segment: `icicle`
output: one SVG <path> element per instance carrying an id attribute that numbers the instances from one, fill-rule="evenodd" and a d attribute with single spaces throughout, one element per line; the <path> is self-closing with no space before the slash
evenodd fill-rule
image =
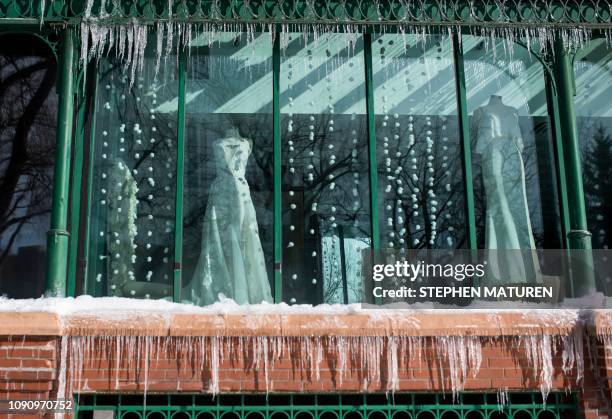
<path id="1" fill-rule="evenodd" d="M 67 360 L 69 340 L 68 336 L 62 336 L 60 342 L 60 364 L 58 374 L 58 389 L 57 398 L 61 400 L 62 399 L 66 399 L 67 375 Z M 56 419 L 61 419 L 64 415 L 61 413 L 56 413 L 55 415 Z"/>

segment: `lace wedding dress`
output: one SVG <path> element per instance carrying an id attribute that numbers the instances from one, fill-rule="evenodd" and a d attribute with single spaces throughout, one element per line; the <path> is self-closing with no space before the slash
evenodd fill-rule
<path id="1" fill-rule="evenodd" d="M 230 129 L 225 137 L 216 141 L 213 146 L 213 150 L 217 173 L 211 185 L 203 224 L 201 252 L 192 280 L 183 291 L 184 298 L 197 305 L 207 305 L 219 300 L 219 293 L 241 304 L 272 302 L 271 290 L 268 279 L 264 256 L 259 236 L 257 219 L 245 174 L 247 163 L 253 144 L 248 140 L 240 137 Z"/>

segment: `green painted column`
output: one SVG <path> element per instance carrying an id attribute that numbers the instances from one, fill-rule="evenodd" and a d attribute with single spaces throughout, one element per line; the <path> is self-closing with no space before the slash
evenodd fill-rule
<path id="1" fill-rule="evenodd" d="M 47 239 L 47 264 L 45 290 L 47 295 L 54 296 L 66 296 L 66 281 L 69 247 L 69 233 L 67 229 L 69 205 L 71 146 L 73 123 L 74 97 L 74 34 L 72 29 L 65 29 L 61 45 L 59 69 L 58 98 L 58 116 L 55 158 L 53 196 L 50 228 Z"/>
<path id="2" fill-rule="evenodd" d="M 273 167 L 274 184 L 273 199 L 274 221 L 274 302 L 279 303 L 283 301 L 282 266 L 283 249 L 282 244 L 282 157 L 281 134 L 280 85 L 281 52 L 280 45 L 280 36 L 281 30 L 277 26 L 273 46 L 273 138 L 273 156 L 274 160 Z"/>
<path id="3" fill-rule="evenodd" d="M 456 97 L 457 103 L 459 130 L 461 141 L 462 167 L 465 187 L 465 207 L 467 219 L 467 236 L 469 249 L 477 249 L 474 194 L 473 183 L 471 142 L 469 124 L 469 117 L 467 105 L 467 96 L 465 80 L 465 73 L 461 35 L 460 31 L 453 31 L 452 37 L 455 77 Z"/>
<path id="4" fill-rule="evenodd" d="M 591 248 L 591 234 L 588 230 L 582 176 L 581 157 L 574 103 L 575 90 L 573 68 L 571 57 L 564 47 L 560 35 L 557 35 L 554 47 L 553 68 L 557 89 L 557 93 L 559 122 L 563 147 L 565 176 L 567 185 L 567 193 L 569 216 L 569 230 L 566 235 L 570 249 L 570 255 L 572 267 L 573 288 L 576 297 L 583 296 L 595 291 L 595 286 Z"/>

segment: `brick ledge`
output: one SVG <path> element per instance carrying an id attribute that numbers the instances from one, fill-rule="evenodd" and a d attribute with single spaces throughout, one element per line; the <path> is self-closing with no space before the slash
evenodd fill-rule
<path id="1" fill-rule="evenodd" d="M 221 314 L 105 312 L 62 315 L 50 312 L 0 312 L 0 335 L 23 336 L 99 335 L 204 336 L 387 336 L 502 336 L 534 334 L 564 335 L 585 327 L 592 333 L 602 336 L 612 336 L 612 310 L 585 310 L 479 311 L 420 311 L 396 312 L 373 310 L 362 313 L 340 314 Z"/>

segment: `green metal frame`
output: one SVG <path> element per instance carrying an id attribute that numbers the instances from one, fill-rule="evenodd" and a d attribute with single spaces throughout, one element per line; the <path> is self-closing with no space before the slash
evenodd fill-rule
<path id="1" fill-rule="evenodd" d="M 364 49 L 365 75 L 365 88 L 367 123 L 368 146 L 369 158 L 369 176 L 370 190 L 372 249 L 375 251 L 379 250 L 380 244 L 378 206 L 378 193 L 376 145 L 375 111 L 374 100 L 374 92 L 372 50 L 372 38 L 370 33 L 365 33 L 363 37 Z"/>
<path id="2" fill-rule="evenodd" d="M 181 301 L 182 277 L 183 222 L 184 180 L 185 142 L 185 117 L 186 71 L 187 64 L 186 50 L 180 52 L 178 74 L 179 79 L 178 86 L 177 148 L 176 175 L 175 224 L 174 258 L 173 277 L 173 299 L 176 303 Z"/>
<path id="3" fill-rule="evenodd" d="M 282 181 L 281 177 L 282 165 L 281 126 L 280 91 L 280 79 L 281 57 L 280 38 L 276 35 L 273 45 L 273 84 L 272 88 L 273 100 L 273 161 L 274 183 L 273 195 L 274 233 L 274 299 L 275 303 L 281 303 L 283 298 L 282 277 L 282 201 Z"/>
<path id="4" fill-rule="evenodd" d="M 75 118 L 74 105 L 77 83 L 74 79 L 77 51 L 74 28 L 63 28 L 64 39 L 59 53 L 61 61 L 60 102 L 52 220 L 48 243 L 47 292 L 56 295 L 74 295 L 80 264 L 85 268 L 85 293 L 90 293 L 86 264 L 90 238 L 93 145 L 95 140 L 92 129 L 89 141 L 90 155 L 85 157 L 84 122 L 88 111 L 83 105 L 88 94 L 93 96 L 91 102 L 95 113 L 95 88 L 79 93 Z M 590 250 L 591 246 L 586 217 L 579 148 L 573 104 L 573 73 L 571 65 L 572 56 L 562 45 L 561 37 L 557 36 L 553 55 L 536 58 L 542 61 L 547 76 L 546 85 L 550 117 L 553 130 L 562 222 L 568 248 Z M 280 39 L 275 35 L 273 47 L 273 120 L 274 144 L 274 296 L 276 303 L 283 300 L 282 275 L 282 178 L 280 108 Z M 471 156 L 461 35 L 467 28 L 457 26 L 452 32 L 457 102 L 465 186 L 468 247 L 477 249 L 471 165 Z M 182 231 L 185 117 L 185 85 L 186 51 L 182 51 L 179 67 L 179 92 L 176 193 L 175 245 L 173 287 L 175 301 L 180 301 L 182 248 Z M 365 77 L 368 146 L 370 163 L 369 169 L 372 246 L 373 250 L 380 249 L 377 191 L 376 147 L 371 40 L 372 29 L 365 29 L 363 35 L 364 43 Z M 16 26 L 15 13 L 8 11 L 6 4 L 14 6 L 10 0 L 0 0 L 0 24 L 8 29 Z M 581 276 L 581 280 L 573 294 L 578 296 L 589 292 L 595 288 L 594 278 Z M 49 2 L 45 16 L 53 15 L 61 1 Z M 85 243 L 84 260 L 77 260 L 79 240 Z M 349 20 L 359 23 L 359 19 L 367 17 L 372 25 L 371 15 L 360 16 L 356 11 Z M 70 152 L 74 118 L 76 120 L 74 154 Z M 226 12 L 242 2 L 236 0 L 225 2 Z M 73 158 L 71 202 L 68 201 L 71 168 L 71 154 Z M 83 182 L 86 186 L 86 199 L 82 200 L 79 193 Z M 330 11 L 319 11 L 313 15 L 324 24 L 326 19 L 319 15 Z M 249 16 L 251 4 L 237 18 Z M 83 180 L 79 175 L 87 166 L 89 170 Z M 589 260 L 581 262 L 588 274 Z M 277 19 L 276 32 L 280 32 L 281 21 Z M 68 224 L 73 235 L 71 240 L 68 235 Z M 389 23 L 390 17 L 384 17 L 382 23 Z M 268 1 L 262 0 L 261 4 L 264 10 Z M 36 33 L 36 26 L 30 25 L 32 33 Z M 605 20 L 610 18 L 604 14 L 598 17 Z M 81 205 L 87 205 L 85 211 L 80 211 Z M 81 220 L 80 214 L 86 214 L 86 220 Z M 359 5 L 365 5 L 369 1 L 363 0 Z M 160 2 L 160 7 L 165 7 L 166 2 Z M 79 237 L 79 224 L 83 235 Z M 303 3 L 296 1 L 296 7 Z M 422 23 L 433 22 L 426 19 Z"/>
<path id="5" fill-rule="evenodd" d="M 74 77 L 76 49 L 74 43 L 75 34 L 71 28 L 64 31 L 62 42 L 59 69 L 59 84 L 57 140 L 56 144 L 52 206 L 50 228 L 47 241 L 47 262 L 45 290 L 48 295 L 59 296 L 65 296 L 66 292 L 69 250 L 69 237 L 68 224 L 71 152 L 74 108 L 75 85 Z"/>
<path id="6" fill-rule="evenodd" d="M 75 397 L 75 417 L 86 417 L 87 413 L 104 410 L 114 412 L 116 419 L 155 417 L 175 418 L 240 419 L 429 419 L 465 418 L 469 419 L 510 418 L 547 418 L 564 419 L 577 417 L 576 397 L 558 393 L 550 394 L 544 404 L 541 395 L 532 393 L 509 393 L 507 405 L 500 405 L 497 393 L 463 393 L 453 402 L 452 396 L 438 393 L 399 393 L 392 396 L 383 394 L 267 395 L 221 395 L 213 398 L 209 395 L 148 395 L 146 400 L 141 396 L 119 395 L 80 395 Z"/>
<path id="7" fill-rule="evenodd" d="M 75 24 L 90 17 L 100 18 L 102 23 L 130 23 L 132 19 L 151 22 L 169 19 L 187 21 L 221 23 L 225 21 L 247 23 L 307 23 L 315 21 L 322 23 L 339 24 L 353 23 L 366 25 L 384 23 L 390 24 L 471 26 L 492 25 L 507 27 L 525 26 L 536 27 L 605 27 L 611 23 L 611 14 L 606 1 L 560 0 L 548 0 L 516 2 L 507 2 L 502 9 L 497 0 L 428 0 L 413 2 L 398 0 L 377 1 L 369 0 L 333 0 L 322 2 L 302 0 L 291 0 L 280 2 L 273 0 L 248 1 L 244 0 L 203 0 L 183 1 L 143 0 L 126 2 L 97 0 L 91 1 L 91 8 L 87 10 L 88 0 L 50 0 L 44 1 L 0 0 L 0 17 L 33 21 L 44 19 L 45 21 Z"/>
<path id="8" fill-rule="evenodd" d="M 96 118 L 92 118 L 88 142 L 89 153 L 88 158 L 88 170 L 86 174 L 86 199 L 85 220 L 81 220 L 84 225 L 83 244 L 83 261 L 81 262 L 83 269 L 83 294 L 92 294 L 92 290 L 89 289 L 89 282 L 87 281 L 89 269 L 90 233 L 92 229 L 92 222 L 97 221 L 97 217 L 93 218 L 91 214 L 92 209 L 93 191 L 94 161 L 95 155 L 94 151 L 95 147 Z M 92 80 L 91 95 L 93 96 L 91 101 L 92 105 L 91 111 L 93 115 L 96 115 L 97 109 L 97 103 L 98 81 L 99 75 L 97 71 L 93 71 L 93 76 L 90 76 Z M 69 277 L 69 282 L 76 282 L 76 277 L 73 278 Z M 74 141 L 85 141 L 85 138 L 81 139 L 78 136 Z"/>
<path id="9" fill-rule="evenodd" d="M 457 107 L 459 118 L 459 126 L 461 143 L 462 165 L 464 179 L 466 216 L 467 220 L 467 242 L 469 249 L 477 249 L 476 230 L 473 183 L 469 121 L 465 81 L 465 75 L 462 44 L 461 41 L 461 33 L 455 30 L 452 34 L 452 39 L 455 68 L 455 76 L 457 103 Z"/>
<path id="10" fill-rule="evenodd" d="M 70 224 L 71 239 L 69 245 L 68 279 L 66 292 L 67 296 L 75 296 L 76 288 L 76 271 L 78 267 L 77 257 L 79 250 L 79 222 L 81 207 L 82 183 L 83 178 L 82 176 L 84 164 L 84 153 L 85 123 L 88 108 L 87 97 L 84 89 L 79 89 L 77 97 L 77 132 L 75 132 L 73 163 L 71 193 Z M 84 82 L 82 72 L 77 85 Z"/>
<path id="11" fill-rule="evenodd" d="M 560 162 L 563 166 L 565 180 L 567 187 L 569 230 L 566 234 L 570 249 L 579 251 L 570 253 L 571 263 L 574 269 L 573 276 L 576 280 L 572 282 L 574 296 L 582 296 L 592 294 L 596 289 L 593 267 L 591 235 L 588 229 L 585 204 L 579 139 L 577 131 L 577 124 L 573 98 L 575 94 L 574 75 L 571 57 L 564 47 L 559 36 L 554 43 L 554 55 L 552 59 L 552 67 L 556 85 L 556 108 L 561 137 L 563 158 Z"/>

